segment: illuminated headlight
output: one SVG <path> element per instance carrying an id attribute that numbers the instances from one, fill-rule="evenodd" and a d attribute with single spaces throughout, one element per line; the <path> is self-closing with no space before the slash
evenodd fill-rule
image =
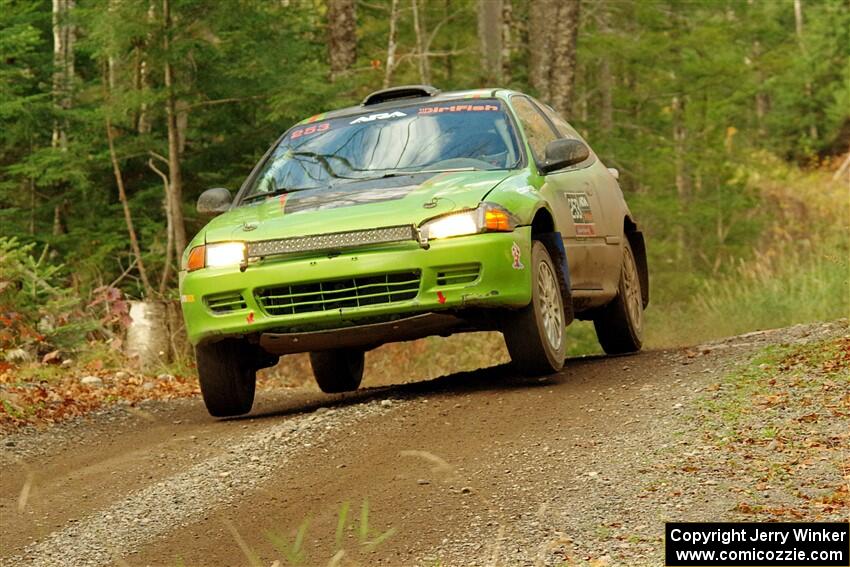
<path id="1" fill-rule="evenodd" d="M 511 213 L 499 205 L 491 203 L 482 203 L 478 208 L 444 215 L 426 221 L 419 227 L 423 237 L 427 239 L 438 239 L 479 233 L 489 231 L 512 231 L 516 226 L 515 219 Z"/>
<path id="2" fill-rule="evenodd" d="M 190 272 L 196 270 L 206 267 L 219 267 L 236 265 L 242 267 L 247 265 L 246 258 L 246 245 L 242 242 L 224 242 L 197 246 L 190 250 L 186 262 L 185 268 Z"/>
<path id="3" fill-rule="evenodd" d="M 434 219 L 423 224 L 422 229 L 425 236 L 429 239 L 437 239 L 479 233 L 479 225 L 477 221 L 477 209 L 460 213 L 451 214 Z"/>
<path id="4" fill-rule="evenodd" d="M 224 243 L 206 244 L 206 255 L 205 265 L 208 267 L 214 267 L 237 266 L 241 264 L 245 261 L 246 247 L 244 242 L 222 242 Z"/>

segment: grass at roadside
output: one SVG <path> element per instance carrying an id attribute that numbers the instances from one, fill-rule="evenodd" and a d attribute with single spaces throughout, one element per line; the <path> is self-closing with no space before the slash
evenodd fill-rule
<path id="1" fill-rule="evenodd" d="M 661 308 L 653 305 L 647 312 L 648 345 L 658 347 L 691 344 L 752 331 L 783 327 L 806 322 L 835 320 L 850 315 L 850 252 L 847 241 L 835 241 L 807 254 L 791 247 L 742 263 L 729 275 L 704 282 L 698 295 L 688 302 Z"/>

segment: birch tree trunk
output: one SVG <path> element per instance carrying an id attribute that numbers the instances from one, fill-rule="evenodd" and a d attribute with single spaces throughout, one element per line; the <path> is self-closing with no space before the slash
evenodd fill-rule
<path id="1" fill-rule="evenodd" d="M 557 7 L 557 16 L 554 20 L 559 30 L 555 33 L 552 49 L 552 62 L 550 68 L 549 86 L 551 104 L 554 110 L 563 116 L 568 117 L 571 110 L 575 80 L 577 63 L 576 51 L 579 27 L 580 7 L 580 0 L 559 0 Z"/>
<path id="2" fill-rule="evenodd" d="M 804 39 L 804 22 L 802 0 L 794 0 L 795 30 L 798 43 L 802 54 L 805 60 L 806 65 L 808 65 L 808 55 L 806 45 Z M 809 133 L 810 137 L 814 140 L 818 139 L 818 128 L 813 116 L 810 116 Z M 811 81 L 807 76 L 804 86 L 804 90 L 808 103 L 812 102 L 813 91 Z"/>
<path id="3" fill-rule="evenodd" d="M 173 69 L 170 59 L 170 36 L 172 29 L 172 24 L 169 0 L 163 0 L 163 19 L 164 25 L 163 44 L 165 60 L 164 67 L 164 81 L 166 89 L 166 117 L 168 142 L 169 184 L 169 199 L 173 222 L 175 251 L 179 259 L 187 246 L 187 240 L 182 205 L 182 176 L 180 156 L 180 135 L 179 131 Z"/>
<path id="4" fill-rule="evenodd" d="M 76 34 L 75 28 L 71 20 L 72 11 L 75 5 L 74 0 L 52 0 L 52 27 L 54 43 L 53 64 L 53 98 L 56 109 L 60 116 L 55 119 L 53 127 L 52 140 L 52 147 L 66 151 L 68 142 L 66 129 L 67 121 L 61 113 L 72 108 L 72 88 L 75 71 L 74 45 Z"/>
<path id="5" fill-rule="evenodd" d="M 478 33 L 479 43 L 485 76 L 485 81 L 491 84 L 501 84 L 502 76 L 502 20 L 503 0 L 478 0 Z"/>
<path id="6" fill-rule="evenodd" d="M 425 39 L 426 31 L 424 22 L 421 17 L 419 10 L 418 0 L 411 0 L 411 4 L 413 15 L 413 19 L 416 42 L 417 57 L 420 80 L 421 84 L 430 84 L 430 66 L 425 45 L 426 41 Z"/>
<path id="7" fill-rule="evenodd" d="M 681 209 L 685 210 L 688 206 L 690 199 L 690 190 L 686 170 L 685 157 L 687 133 L 684 122 L 685 101 L 677 95 L 671 99 L 672 128 L 673 127 L 675 185 Z M 687 248 L 684 228 L 680 223 L 676 225 L 677 249 L 677 256 L 679 260 L 683 259 Z"/>
<path id="8" fill-rule="evenodd" d="M 356 61 L 356 0 L 328 0 L 328 10 L 327 14 L 328 22 L 328 50 L 332 80 L 342 73 L 350 69 Z"/>
<path id="9" fill-rule="evenodd" d="M 387 88 L 391 85 L 392 77 L 396 63 L 395 56 L 397 48 L 397 28 L 399 13 L 399 0 L 392 0 L 390 11 L 389 32 L 388 36 L 385 72 L 383 83 L 383 88 Z"/>

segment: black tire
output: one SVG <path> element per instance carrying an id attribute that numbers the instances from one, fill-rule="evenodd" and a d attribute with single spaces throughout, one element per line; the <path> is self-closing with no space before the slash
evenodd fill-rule
<path id="1" fill-rule="evenodd" d="M 346 349 L 310 352 L 310 359 L 315 379 L 322 391 L 326 393 L 336 393 L 354 391 L 359 387 L 363 375 L 365 354 L 362 350 Z"/>
<path id="2" fill-rule="evenodd" d="M 636 352 L 641 349 L 643 336 L 643 307 L 639 274 L 631 247 L 627 240 L 623 252 L 623 259 L 617 297 L 608 304 L 604 306 L 593 320 L 599 342 L 606 354 L 620 354 Z"/>
<path id="3" fill-rule="evenodd" d="M 254 359 L 251 354 L 259 354 L 248 345 L 238 340 L 231 339 L 196 347 L 196 357 L 200 386 L 204 402 L 209 413 L 215 417 L 227 417 L 241 415 L 249 412 L 252 407 L 255 393 L 256 371 L 260 361 Z"/>
<path id="4" fill-rule="evenodd" d="M 508 351 L 514 364 L 521 373 L 528 376 L 537 376 L 551 374 L 561 369 L 564 363 L 566 347 L 565 334 L 565 315 L 561 292 L 556 268 L 545 246 L 540 241 L 533 241 L 532 246 L 532 256 L 529 268 L 532 275 L 532 301 L 528 306 L 509 314 L 503 328 L 503 334 Z"/>

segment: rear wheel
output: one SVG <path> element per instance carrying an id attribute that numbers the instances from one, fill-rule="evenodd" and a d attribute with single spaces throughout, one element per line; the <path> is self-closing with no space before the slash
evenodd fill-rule
<path id="1" fill-rule="evenodd" d="M 364 366 L 365 354 L 362 350 L 344 349 L 310 352 L 311 364 L 315 378 L 321 390 L 326 393 L 338 393 L 356 390 L 361 383 Z"/>
<path id="2" fill-rule="evenodd" d="M 550 374 L 562 369 L 565 357 L 565 316 L 561 292 L 555 266 L 545 246 L 540 241 L 533 241 L 531 266 L 532 274 L 532 300 L 529 305 L 516 312 L 510 314 L 503 329 L 506 346 L 513 362 L 522 373 L 531 376 Z"/>
<path id="3" fill-rule="evenodd" d="M 617 297 L 601 309 L 600 313 L 594 318 L 594 325 L 598 339 L 604 351 L 608 354 L 621 354 L 639 351 L 642 347 L 643 327 L 643 305 L 639 274 L 630 245 L 627 240 L 623 252 L 623 262 L 619 284 Z"/>
<path id="4" fill-rule="evenodd" d="M 255 394 L 256 372 L 261 358 L 260 353 L 254 352 L 250 345 L 238 340 L 225 340 L 215 343 L 196 346 L 196 361 L 202 395 L 208 412 L 214 417 L 227 417 L 245 414 L 251 410 Z"/>

